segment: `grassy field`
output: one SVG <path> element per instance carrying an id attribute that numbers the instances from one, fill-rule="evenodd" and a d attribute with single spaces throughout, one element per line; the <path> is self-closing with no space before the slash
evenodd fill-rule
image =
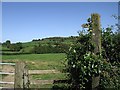
<path id="1" fill-rule="evenodd" d="M 2 55 L 2 57 L 0 55 L 0 58 L 2 58 L 2 63 L 3 62 L 14 62 L 21 61 L 25 61 L 28 66 L 29 70 L 49 70 L 53 69 L 58 70 L 62 70 L 64 66 L 64 64 L 63 64 L 65 60 L 66 55 L 63 53 L 57 53 L 53 54 L 29 54 L 13 55 Z M 65 79 L 66 77 L 67 76 L 63 73 L 59 73 L 55 74 L 48 74 L 34 75 L 30 75 L 31 80 L 52 80 Z M 38 84 L 39 85 L 32 85 L 29 87 L 34 88 L 52 88 L 53 84 L 46 85 L 42 85 Z"/>
<path id="2" fill-rule="evenodd" d="M 63 53 L 59 53 L 57 54 L 30 54 L 16 55 L 3 55 L 2 57 L 2 61 L 5 62 L 12 62 L 21 61 L 25 61 L 28 65 L 29 69 L 43 69 L 41 70 L 46 69 L 44 70 L 49 69 L 59 69 L 64 65 L 62 64 L 65 60 L 66 55 Z"/>

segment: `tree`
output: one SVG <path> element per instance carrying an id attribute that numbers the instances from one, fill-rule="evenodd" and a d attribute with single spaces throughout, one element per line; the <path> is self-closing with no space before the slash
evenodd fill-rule
<path id="1" fill-rule="evenodd" d="M 10 50 L 15 51 L 20 51 L 23 47 L 22 48 L 22 43 L 18 42 L 20 43 L 12 44 L 10 44 L 10 48 L 9 46 Z"/>
<path id="2" fill-rule="evenodd" d="M 10 40 L 7 40 L 5 43 L 7 48 L 9 48 L 11 43 Z"/>

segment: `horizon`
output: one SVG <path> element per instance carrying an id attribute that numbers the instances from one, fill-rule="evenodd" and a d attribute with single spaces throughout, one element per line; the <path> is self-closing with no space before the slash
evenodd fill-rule
<path id="1" fill-rule="evenodd" d="M 96 13 L 100 14 L 101 18 L 101 27 L 104 28 L 108 27 L 108 25 L 114 25 L 118 21 L 111 17 L 113 14 L 118 15 L 118 2 L 60 2 L 62 3 L 54 2 L 3 2 L 2 5 L 2 17 L 3 15 L 2 21 L 3 25 L 1 26 L 3 27 L 2 34 L 2 41 L 0 42 L 6 42 L 4 41 L 9 40 L 13 43 L 20 42 L 26 42 L 30 41 L 34 39 L 39 39 L 51 37 L 61 37 L 78 36 L 78 31 L 82 30 L 81 24 L 82 26 L 82 24 L 87 22 L 87 18 L 89 18 L 92 13 Z"/>
<path id="2" fill-rule="evenodd" d="M 18 42 L 23 43 L 33 42 L 31 41 L 33 40 L 37 40 L 41 39 L 39 40 L 50 38 L 57 38 L 55 37 L 64 38 L 68 38 L 72 36 L 62 36 L 64 37 L 60 36 L 56 36 L 54 37 L 50 37 L 38 38 L 33 38 L 32 40 L 28 41 L 21 42 L 19 41 L 15 42 L 11 42 L 12 44 L 15 43 L 20 43 Z M 1 43 L 5 43 L 7 40 L 3 42 L 0 42 Z M 72 37 L 77 37 L 77 35 L 75 36 Z M 10 39 L 9 41 L 11 41 Z M 78 36 L 79 36 L 80 35 L 78 35 Z"/>

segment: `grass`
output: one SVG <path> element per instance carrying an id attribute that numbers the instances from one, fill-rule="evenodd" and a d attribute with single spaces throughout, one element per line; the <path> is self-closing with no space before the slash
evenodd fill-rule
<path id="1" fill-rule="evenodd" d="M 54 69 L 59 70 L 63 69 L 64 65 L 61 63 L 65 61 L 65 57 L 67 56 L 63 53 L 56 53 L 54 54 L 30 54 L 14 55 L 2 55 L 2 61 L 5 62 L 10 62 L 25 61 L 27 63 L 29 70 L 49 70 Z M 40 79 L 38 80 L 52 80 L 65 79 L 66 75 L 65 77 L 65 74 L 61 73 L 57 74 L 48 74 L 34 75 L 30 75 L 31 79 L 33 80 L 37 79 L 36 80 Z M 47 88 L 52 88 L 53 86 L 53 84 L 46 85 L 42 85 L 38 84 L 39 85 L 30 85 L 31 88 L 45 88 L 49 89 Z"/>
<path id="2" fill-rule="evenodd" d="M 1 82 L 3 78 L 7 76 L 9 75 L 3 74 L 1 75 L 0 73 L 0 80 Z"/>
<path id="3" fill-rule="evenodd" d="M 59 79 L 57 80 L 61 79 L 65 79 L 66 78 L 66 74 L 62 73 L 57 73 L 59 74 L 47 74 L 35 75 L 31 75 L 31 78 L 35 80 L 56 80 Z"/>
<path id="4" fill-rule="evenodd" d="M 64 59 L 65 55 L 64 53 L 59 53 L 55 54 L 29 54 L 15 55 L 3 55 L 2 59 L 5 60 L 16 60 L 17 59 L 22 60 L 27 60 L 34 61 L 38 60 L 43 61 L 60 61 L 58 60 Z"/>
<path id="5" fill-rule="evenodd" d="M 9 50 L 8 48 L 0 45 L 0 50 L 4 50 L 2 51 L 6 50 L 4 51 Z"/>
<path id="6" fill-rule="evenodd" d="M 31 78 L 34 80 L 61 80 L 66 78 L 66 74 L 62 73 L 58 73 L 60 74 L 47 74 L 35 75 L 31 75 Z M 55 85 L 53 84 L 52 84 L 38 85 L 40 84 L 36 85 L 30 85 L 32 89 L 33 88 L 46 88 L 51 90 L 51 88 Z"/>
<path id="7" fill-rule="evenodd" d="M 30 88 L 34 89 L 33 88 L 35 89 L 33 90 L 39 90 L 37 89 L 41 90 L 70 90 L 68 89 L 67 88 L 68 84 L 64 84 L 60 83 L 62 84 L 51 84 L 39 85 L 40 84 L 36 85 L 30 85 Z M 53 88 L 54 88 L 55 89 L 53 89 Z"/>
<path id="8" fill-rule="evenodd" d="M 30 70 L 31 68 L 32 70 L 35 69 L 42 69 L 42 70 L 46 69 L 44 70 L 49 69 L 59 69 L 63 67 L 63 64 L 62 63 L 65 59 L 66 55 L 63 53 L 59 53 L 55 54 L 30 54 L 16 55 L 3 55 L 2 58 L 3 62 L 12 62 L 21 61 L 25 61 L 27 64 Z"/>
<path id="9" fill-rule="evenodd" d="M 43 89 L 48 90 L 52 90 L 53 85 L 51 84 L 41 85 L 37 84 L 39 85 L 30 85 L 30 88 L 33 88 L 31 90 L 34 88 L 36 88 L 36 89 L 33 90 L 38 90 L 37 88 L 39 88 L 41 90 L 45 90 Z"/>

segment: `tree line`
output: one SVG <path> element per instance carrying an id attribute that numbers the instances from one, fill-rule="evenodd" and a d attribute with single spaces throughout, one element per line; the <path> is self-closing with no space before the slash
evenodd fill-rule
<path id="1" fill-rule="evenodd" d="M 33 54 L 31 53 L 35 54 L 39 54 L 50 53 L 66 53 L 64 52 L 68 51 L 70 45 L 68 44 L 64 44 L 59 42 L 53 43 L 55 44 L 47 43 L 44 45 L 40 43 L 33 46 L 29 46 L 29 48 L 32 48 L 30 50 L 25 48 L 28 48 L 26 47 L 20 42 L 12 44 L 10 40 L 8 40 L 2 44 L 3 47 L 7 47 L 9 50 L 10 51 L 24 53 Z"/>

